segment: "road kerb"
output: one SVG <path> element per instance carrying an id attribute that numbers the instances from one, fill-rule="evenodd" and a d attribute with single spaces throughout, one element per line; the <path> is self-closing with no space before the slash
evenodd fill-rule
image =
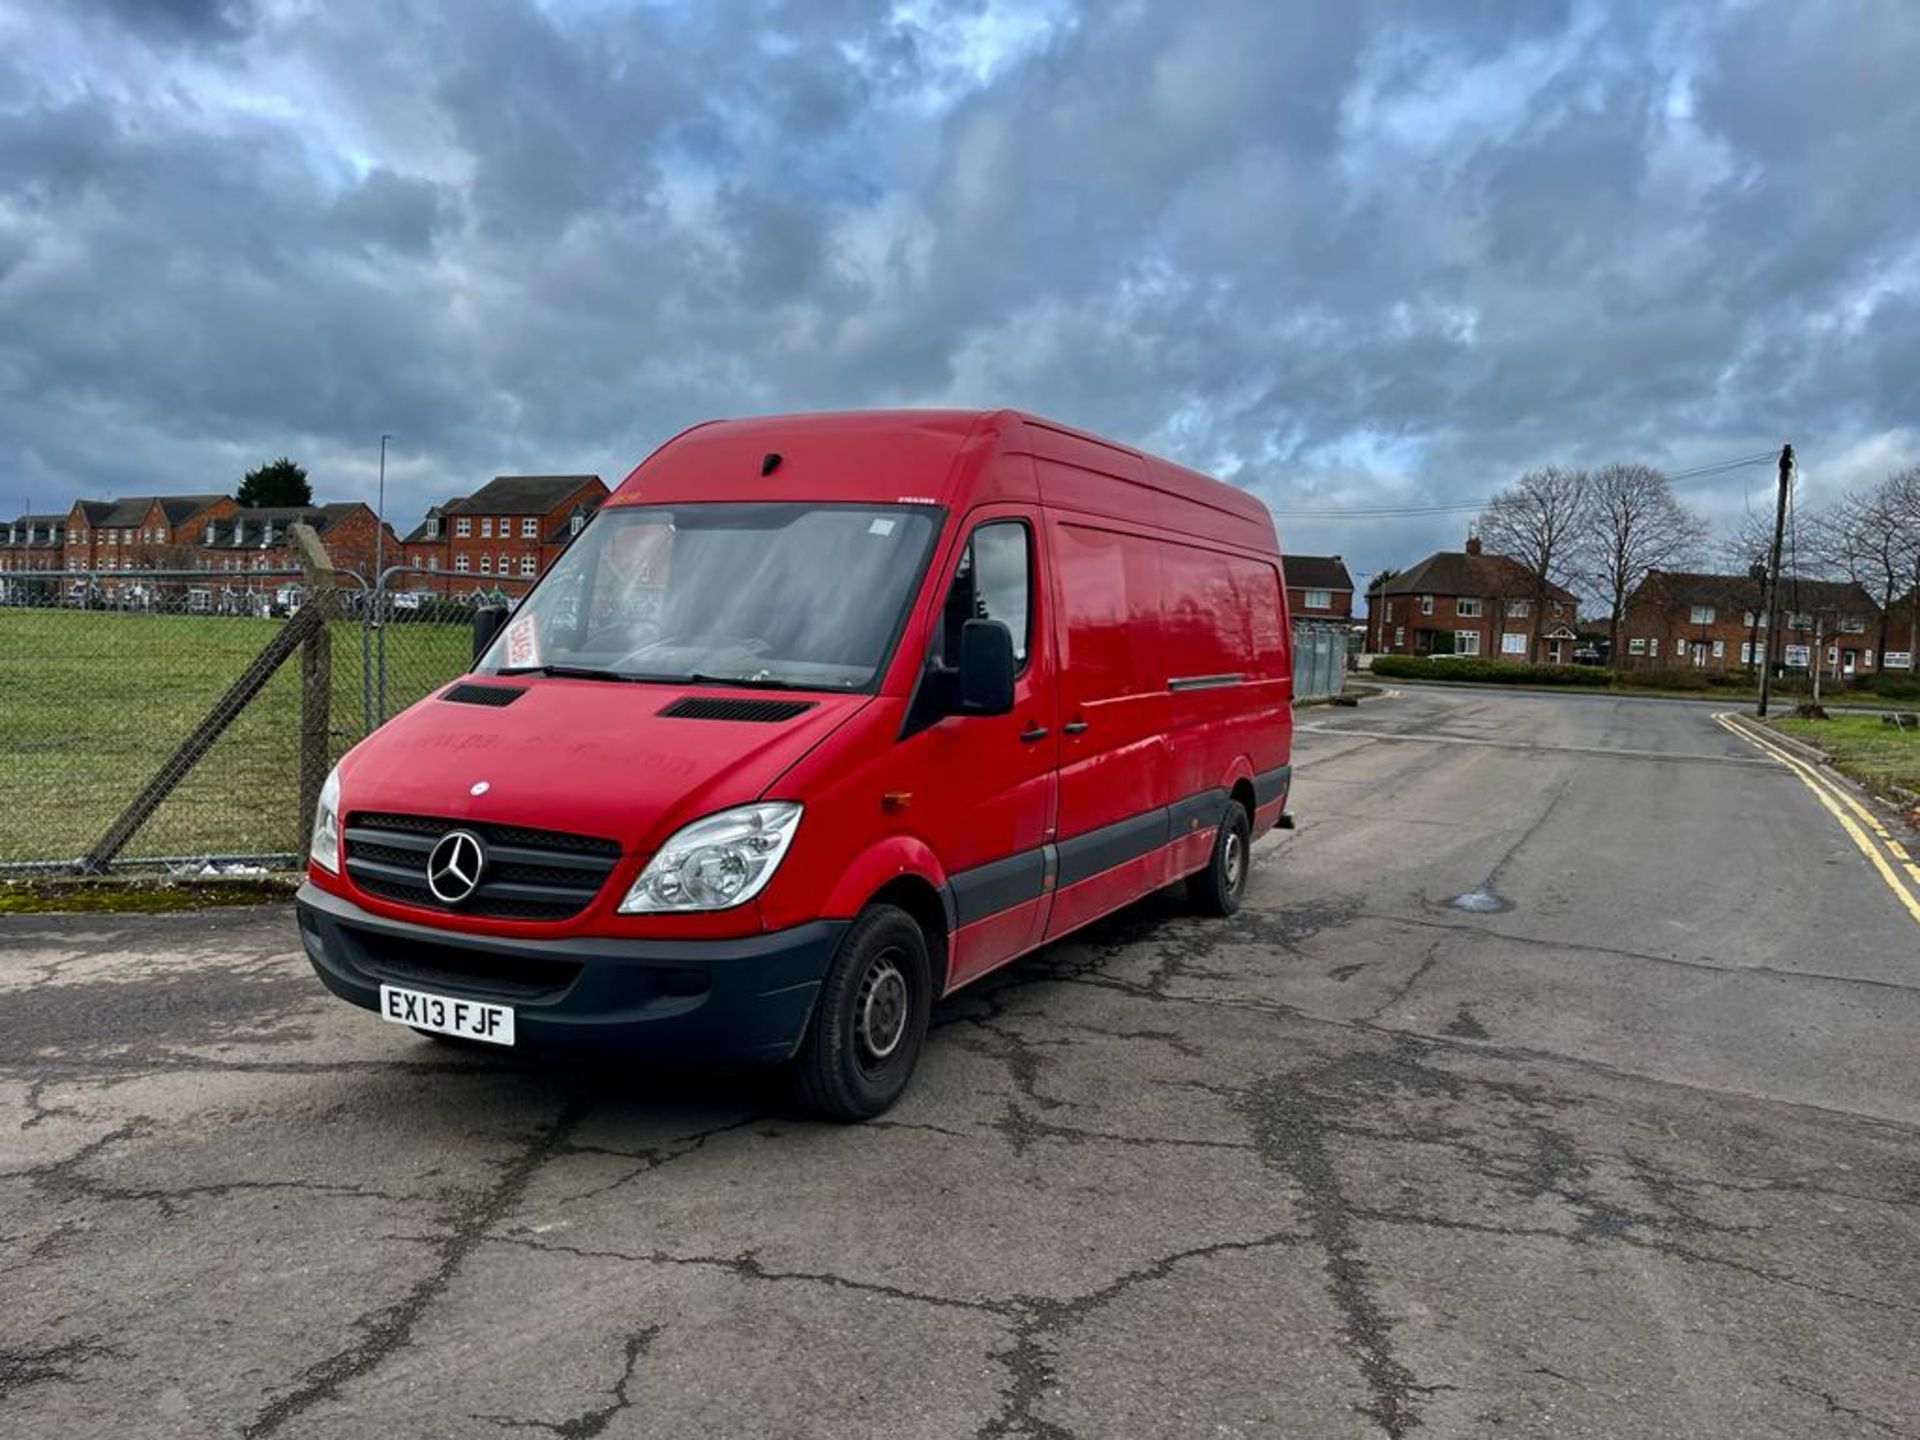
<path id="1" fill-rule="evenodd" d="M 1772 732 L 1762 734 L 1754 723 L 1727 711 L 1714 715 L 1715 722 L 1791 770 L 1835 818 L 1916 922 L 1920 925 L 1920 867 L 1878 816 L 1861 803 L 1839 778 L 1781 748 Z"/>

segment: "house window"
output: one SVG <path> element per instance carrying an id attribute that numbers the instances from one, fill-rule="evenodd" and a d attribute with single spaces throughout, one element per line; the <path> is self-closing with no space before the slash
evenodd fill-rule
<path id="1" fill-rule="evenodd" d="M 1710 605 L 1693 605 L 1690 610 L 1690 623 L 1694 625 L 1709 625 L 1715 622 L 1717 612 L 1715 607 Z"/>
<path id="2" fill-rule="evenodd" d="M 486 516 L 481 518 L 481 525 L 480 534 L 481 538 L 491 538 L 493 533 L 493 521 L 491 516 Z"/>
<path id="3" fill-rule="evenodd" d="M 457 537 L 467 537 L 471 535 L 471 517 L 458 517 L 455 523 L 455 533 Z"/>
<path id="4" fill-rule="evenodd" d="M 1331 609 L 1331 591 L 1323 589 L 1305 591 L 1303 597 L 1303 608 L 1312 609 Z"/>
<path id="5" fill-rule="evenodd" d="M 522 576 L 534 576 L 537 572 L 537 566 L 536 557 L 531 554 L 523 554 L 520 559 L 519 569 Z"/>
<path id="6" fill-rule="evenodd" d="M 1397 625 L 1394 630 L 1394 636 L 1393 643 L 1395 647 L 1400 647 L 1404 646 L 1405 640 L 1405 628 Z"/>
<path id="7" fill-rule="evenodd" d="M 438 571 L 440 567 L 439 560 L 438 554 L 428 555 L 427 564 L 427 568 L 431 571 Z"/>
<path id="8" fill-rule="evenodd" d="M 1524 656 L 1528 653 L 1528 635 L 1523 632 L 1507 632 L 1502 635 L 1502 654 Z"/>
<path id="9" fill-rule="evenodd" d="M 522 517 L 520 534 L 522 538 L 537 538 L 539 532 L 538 527 L 538 517 L 532 516 Z"/>
<path id="10" fill-rule="evenodd" d="M 569 535 L 577 535 L 583 529 L 585 522 L 585 516 L 577 513 L 571 519 Z"/>
<path id="11" fill-rule="evenodd" d="M 492 574 L 492 558 L 490 554 L 482 553 L 479 558 L 479 570 L 481 574 Z"/>
<path id="12" fill-rule="evenodd" d="M 1887 651 L 1882 658 L 1882 668 L 1912 669 L 1913 660 L 1912 653 L 1908 651 Z"/>
<path id="13" fill-rule="evenodd" d="M 440 521 L 436 518 L 429 517 L 425 523 L 425 538 L 430 539 L 437 539 L 439 535 Z"/>
<path id="14" fill-rule="evenodd" d="M 455 570 L 459 573 L 467 573 L 470 568 L 470 561 L 469 556 L 463 553 L 455 556 Z"/>
<path id="15" fill-rule="evenodd" d="M 1629 653 L 1635 655 L 1645 655 L 1647 644 L 1646 639 L 1636 637 L 1629 640 Z"/>
<path id="16" fill-rule="evenodd" d="M 1786 645 L 1784 649 L 1784 662 L 1788 667 L 1807 668 L 1809 663 L 1810 647 L 1803 645 Z"/>
<path id="17" fill-rule="evenodd" d="M 1530 601 L 1523 599 L 1509 600 L 1506 604 L 1506 614 L 1512 618 L 1527 618 L 1530 614 Z"/>
<path id="18" fill-rule="evenodd" d="M 498 556 L 498 573 L 503 576 L 510 573 L 510 556 L 503 552 Z"/>
<path id="19" fill-rule="evenodd" d="M 1720 639 L 1716 639 L 1712 641 L 1712 656 L 1716 659 L 1720 659 L 1724 658 L 1724 641 Z"/>
<path id="20" fill-rule="evenodd" d="M 1795 612 L 1788 615 L 1787 622 L 1789 628 L 1797 630 L 1807 630 L 1813 627 L 1812 615 L 1802 612 Z"/>
<path id="21" fill-rule="evenodd" d="M 1847 616 L 1842 618 L 1840 625 L 1841 633 L 1858 634 L 1865 633 L 1866 623 L 1864 617 L 1854 616 Z"/>
<path id="22" fill-rule="evenodd" d="M 1769 617 L 1763 614 L 1756 616 L 1756 612 L 1748 610 L 1743 612 L 1742 625 L 1749 629 L 1760 628 L 1768 628 Z"/>
<path id="23" fill-rule="evenodd" d="M 1432 615 L 1434 611 L 1434 597 L 1430 594 L 1424 594 L 1419 597 L 1419 613 L 1423 615 Z"/>
<path id="24" fill-rule="evenodd" d="M 1458 597 L 1456 601 L 1456 614 L 1462 618 L 1478 618 L 1482 612 L 1482 603 L 1479 597 Z"/>
<path id="25" fill-rule="evenodd" d="M 1481 634 L 1477 631 L 1456 631 L 1454 635 L 1454 654 L 1466 656 L 1476 656 L 1480 654 Z"/>

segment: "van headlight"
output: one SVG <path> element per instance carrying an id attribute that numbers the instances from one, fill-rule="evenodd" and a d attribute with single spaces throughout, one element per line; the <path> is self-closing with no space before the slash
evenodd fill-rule
<path id="1" fill-rule="evenodd" d="M 338 875 L 340 868 L 340 835 L 338 814 L 340 801 L 340 785 L 337 767 L 328 774 L 321 790 L 310 838 L 310 859 L 330 872 Z"/>
<path id="2" fill-rule="evenodd" d="M 737 807 L 689 824 L 673 834 L 648 863 L 618 907 L 620 914 L 722 910 L 743 903 L 759 893 L 774 872 L 788 848 L 803 810 L 797 802 L 773 801 Z"/>

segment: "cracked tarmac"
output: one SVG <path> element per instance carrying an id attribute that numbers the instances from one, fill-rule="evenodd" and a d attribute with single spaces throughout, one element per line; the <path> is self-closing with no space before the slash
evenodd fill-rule
<path id="1" fill-rule="evenodd" d="M 1425 691 L 1315 723 L 1298 744 L 1297 831 L 1262 839 L 1243 914 L 1209 923 L 1156 896 L 944 1003 L 915 1087 L 889 1117 L 849 1129 L 797 1120 L 763 1077 L 562 1065 L 439 1047 L 326 997 L 305 967 L 286 910 L 0 920 L 0 1434 L 36 1437 L 605 1436 L 1920 1437 L 1920 944 L 1913 926 L 1794 778 L 1751 759 L 1701 708 L 1603 697 L 1509 696 Z M 1507 908 L 1469 913 L 1450 902 L 1485 889 Z"/>

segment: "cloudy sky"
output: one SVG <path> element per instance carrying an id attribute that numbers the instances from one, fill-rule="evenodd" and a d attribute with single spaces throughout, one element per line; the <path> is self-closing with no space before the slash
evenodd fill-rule
<path id="1" fill-rule="evenodd" d="M 1545 0 L 1172 0 L 377 0 L 0 0 L 0 515 L 89 496 L 229 488 L 247 466 L 285 451 L 309 465 L 322 498 L 371 497 L 379 433 L 394 433 L 388 509 L 398 523 L 502 470 L 591 470 L 615 480 L 659 440 L 697 418 L 775 410 L 908 404 L 1020 405 L 1164 452 L 1256 490 L 1277 510 L 1289 549 L 1342 553 L 1361 572 L 1459 542 L 1464 517 L 1289 519 L 1289 513 L 1471 501 L 1533 464 L 1634 459 L 1679 468 L 1796 443 L 1814 496 L 1920 458 L 1920 11 L 1912 0 L 1561 4 Z M 1759 468 L 1682 491 L 1724 525 L 1766 502 Z"/>

